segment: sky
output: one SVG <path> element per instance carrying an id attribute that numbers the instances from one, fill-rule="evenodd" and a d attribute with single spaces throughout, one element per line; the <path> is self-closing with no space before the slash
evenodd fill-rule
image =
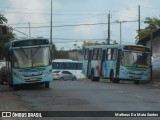
<path id="1" fill-rule="evenodd" d="M 120 44 L 120 23 L 115 21 L 122 21 L 121 27 L 122 35 L 121 33 L 122 40 L 122 44 L 134 44 L 135 42 L 136 31 L 138 28 L 138 5 L 140 5 L 141 17 L 141 30 L 146 26 L 143 22 L 146 17 L 160 17 L 160 7 L 159 9 L 160 1 L 158 0 L 52 0 L 52 26 L 53 24 L 52 33 L 53 38 L 52 41 L 56 46 L 57 49 L 69 50 L 81 47 L 83 42 L 83 41 L 87 41 L 94 42 L 92 41 L 105 42 L 108 35 L 108 17 L 109 11 L 111 15 L 110 22 L 111 20 L 110 31 L 111 35 L 110 36 L 111 42 L 115 41 Z M 0 13 L 4 15 L 8 20 L 7 24 L 14 29 L 13 31 L 18 38 L 29 36 L 34 37 L 42 37 L 50 39 L 51 11 L 51 0 L 0 0 L 1 4 L 0 5 Z"/>

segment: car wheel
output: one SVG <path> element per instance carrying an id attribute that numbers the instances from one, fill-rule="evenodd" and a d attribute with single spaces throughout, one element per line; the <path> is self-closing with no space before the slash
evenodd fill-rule
<path id="1" fill-rule="evenodd" d="M 61 76 L 60 80 L 64 80 L 63 76 L 62 78 Z"/>
<path id="2" fill-rule="evenodd" d="M 75 81 L 76 79 L 76 77 L 74 77 L 73 76 L 72 81 Z"/>

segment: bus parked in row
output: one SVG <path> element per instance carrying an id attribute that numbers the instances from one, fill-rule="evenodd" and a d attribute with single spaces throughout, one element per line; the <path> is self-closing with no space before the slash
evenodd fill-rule
<path id="1" fill-rule="evenodd" d="M 79 79 L 81 78 L 84 78 L 84 75 L 82 73 L 82 68 L 83 62 L 81 61 L 77 61 L 69 59 L 56 59 L 52 61 L 53 71 L 53 72 L 56 71 L 68 71 L 77 76 L 75 77 Z"/>
<path id="2" fill-rule="evenodd" d="M 83 73 L 86 77 L 91 78 L 92 81 L 99 81 L 100 78 L 109 78 L 111 82 L 117 83 L 121 80 L 131 80 L 135 81 L 135 84 L 139 84 L 140 81 L 150 80 L 150 79 L 151 58 L 150 49 L 144 46 L 134 45 L 120 45 L 117 44 L 113 45 L 104 45 L 90 46 L 86 46 L 84 52 L 83 72 Z"/>
<path id="3" fill-rule="evenodd" d="M 32 84 L 39 83 L 44 84 L 46 88 L 49 88 L 49 82 L 53 80 L 52 71 L 52 59 L 51 48 L 50 43 L 48 39 L 40 38 L 23 38 L 25 39 L 14 40 L 9 42 L 6 47 L 6 52 L 7 50 L 6 57 L 7 77 L 8 83 L 10 87 L 14 87 L 15 89 L 18 85 L 25 84 Z"/>

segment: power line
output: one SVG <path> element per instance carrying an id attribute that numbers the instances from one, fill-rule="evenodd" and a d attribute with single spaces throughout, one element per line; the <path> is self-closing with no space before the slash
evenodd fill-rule
<path id="1" fill-rule="evenodd" d="M 61 25 L 53 26 L 54 28 L 58 27 L 56 28 L 61 27 L 69 27 L 80 26 L 84 26 L 97 25 L 102 25 L 107 24 L 109 23 L 93 23 L 89 24 L 85 23 L 87 24 L 80 24 L 66 25 Z M 49 26 L 39 26 L 35 27 L 29 27 L 31 28 L 40 28 L 51 27 Z M 25 28 L 29 28 L 27 27 L 14 27 L 17 29 Z M 128 22 L 137 22 L 137 20 L 132 20 L 134 21 L 125 21 Z M 118 22 L 112 22 L 110 24 L 116 23 Z"/>
<path id="2" fill-rule="evenodd" d="M 33 13 L 19 12 L 10 12 L 0 11 L 0 12 L 12 14 L 37 14 L 50 15 L 49 13 Z M 75 16 L 80 15 L 107 15 L 105 14 L 51 14 L 54 15 L 77 15 Z"/>
<path id="3" fill-rule="evenodd" d="M 69 27 L 80 26 L 84 26 L 88 25 L 86 26 L 93 25 L 98 25 L 109 24 L 107 23 L 93 23 L 91 24 L 82 24 L 68 25 L 62 25 L 52 26 L 55 27 Z M 49 26 L 39 26 L 35 27 L 30 27 L 33 28 L 40 28 L 51 27 Z M 16 27 L 16 29 L 19 28 L 29 28 L 27 27 Z"/>
<path id="4" fill-rule="evenodd" d="M 86 38 L 82 39 L 78 39 L 68 38 L 54 38 L 52 39 L 63 40 L 76 40 L 74 41 L 79 40 L 77 41 L 84 40 L 105 40 L 105 38 L 96 38 L 84 39 Z"/>

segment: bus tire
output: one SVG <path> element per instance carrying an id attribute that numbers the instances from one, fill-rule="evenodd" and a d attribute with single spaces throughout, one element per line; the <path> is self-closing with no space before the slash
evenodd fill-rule
<path id="1" fill-rule="evenodd" d="M 110 82 L 114 81 L 113 80 L 113 78 L 114 74 L 112 70 L 110 73 L 109 80 L 110 78 Z"/>
<path id="2" fill-rule="evenodd" d="M 45 88 L 49 88 L 49 82 L 45 82 Z"/>
<path id="3" fill-rule="evenodd" d="M 20 86 L 18 85 L 13 85 L 13 89 L 16 90 L 18 90 Z"/>
<path id="4" fill-rule="evenodd" d="M 9 88 L 12 88 L 13 86 L 13 84 L 9 84 Z"/>
<path id="5" fill-rule="evenodd" d="M 96 81 L 99 82 L 100 78 L 101 77 L 96 77 Z"/>
<path id="6" fill-rule="evenodd" d="M 120 79 L 118 77 L 116 80 L 116 83 L 119 83 L 120 81 Z"/>
<path id="7" fill-rule="evenodd" d="M 91 70 L 91 81 L 96 81 L 96 78 L 94 76 L 94 70 Z"/>
<path id="8" fill-rule="evenodd" d="M 116 83 L 116 79 L 114 78 L 114 74 L 113 69 L 110 73 L 110 80 L 112 83 Z"/>
<path id="9" fill-rule="evenodd" d="M 139 85 L 140 81 L 138 80 L 136 80 L 134 81 L 136 85 Z"/>

